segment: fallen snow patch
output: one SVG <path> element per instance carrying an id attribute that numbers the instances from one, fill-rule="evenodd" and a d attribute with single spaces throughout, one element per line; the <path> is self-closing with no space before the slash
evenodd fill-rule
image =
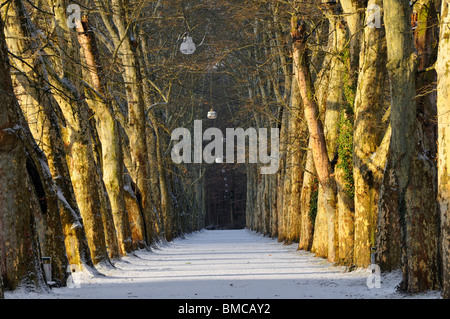
<path id="1" fill-rule="evenodd" d="M 369 270 L 359 269 L 348 273 L 344 267 L 334 266 L 322 258 L 315 257 L 311 252 L 297 251 L 297 245 L 287 245 L 248 230 L 203 230 L 161 245 L 152 251 L 137 251 L 115 262 L 115 267 L 102 267 L 101 272 L 106 276 L 84 276 L 78 288 L 54 288 L 50 293 L 38 294 L 28 294 L 22 291 L 5 293 L 5 298 L 45 298 L 122 299 L 133 298 L 184 299 L 205 298 L 234 299 L 278 298 L 287 299 L 310 298 L 336 298 L 340 299 L 367 298 L 440 298 L 440 292 L 411 295 L 400 294 L 395 289 L 402 279 L 399 271 L 381 274 L 381 287 L 369 289 L 367 285 L 367 278 L 370 274 Z"/>

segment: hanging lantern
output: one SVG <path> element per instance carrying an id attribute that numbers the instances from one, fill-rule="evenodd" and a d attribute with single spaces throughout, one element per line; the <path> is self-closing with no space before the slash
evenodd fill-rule
<path id="1" fill-rule="evenodd" d="M 180 51 L 184 54 L 189 55 L 194 53 L 196 49 L 196 46 L 192 39 L 193 38 L 189 36 L 185 36 L 182 43 L 180 46 Z"/>
<path id="2" fill-rule="evenodd" d="M 212 108 L 208 113 L 207 115 L 208 119 L 215 119 L 217 118 L 217 114 Z"/>

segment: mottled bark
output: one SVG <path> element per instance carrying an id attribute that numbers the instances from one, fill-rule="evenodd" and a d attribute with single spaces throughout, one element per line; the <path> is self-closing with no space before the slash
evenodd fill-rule
<path id="1" fill-rule="evenodd" d="M 384 27 L 376 28 L 366 25 L 371 21 L 366 21 L 364 31 L 364 39 L 360 59 L 360 70 L 355 101 L 355 112 L 353 142 L 353 172 L 355 187 L 355 225 L 354 262 L 357 266 L 365 267 L 370 264 L 371 248 L 376 246 L 376 232 L 378 211 L 377 206 L 381 184 L 382 175 L 385 164 L 386 153 L 380 156 L 377 152 L 381 152 L 380 143 L 385 130 L 383 122 L 385 81 L 387 73 L 386 64 L 386 45 Z M 368 4 L 382 7 L 382 0 L 371 0 Z M 373 157 L 376 153 L 382 162 L 376 163 Z M 386 146 L 383 150 L 389 150 Z"/>
<path id="2" fill-rule="evenodd" d="M 49 70 L 49 82 L 57 89 L 54 97 L 61 109 L 65 110 L 67 115 L 70 108 L 72 112 L 72 102 L 75 106 L 77 103 L 71 100 L 70 96 L 76 97 L 76 92 L 70 91 L 77 88 L 73 84 L 77 81 L 74 75 L 74 70 L 78 67 L 76 63 L 79 59 L 78 48 L 75 44 L 76 42 L 76 35 L 70 31 L 67 25 L 67 19 L 66 12 L 67 4 L 65 0 L 52 0 L 52 6 L 55 17 L 55 23 L 57 44 L 59 49 L 59 55 L 54 63 L 53 68 Z M 70 264 L 76 264 L 83 268 L 92 269 L 93 265 L 86 236 L 85 230 L 76 198 L 70 177 L 69 169 L 66 162 L 64 166 L 65 173 L 59 176 L 67 176 L 62 183 L 58 183 L 63 197 L 61 200 L 61 217 L 64 233 L 67 253 Z M 70 125 L 62 129 L 67 133 L 70 129 Z M 65 162 L 65 155 L 61 157 Z M 66 82 L 72 83 L 69 87 Z M 68 120 L 70 121 L 71 115 Z"/>
<path id="3" fill-rule="evenodd" d="M 330 64 L 329 79 L 327 90 L 326 107 L 325 111 L 324 128 L 325 139 L 327 144 L 328 157 L 330 162 L 336 162 L 339 143 L 338 134 L 339 136 L 339 124 L 341 112 L 341 108 L 344 101 L 344 91 L 343 87 L 344 83 L 344 75 L 348 72 L 345 58 L 342 57 L 343 53 L 346 48 L 348 39 L 348 34 L 346 25 L 344 21 L 331 16 L 329 20 L 332 27 L 334 36 L 331 39 L 331 52 L 332 56 Z"/>
<path id="4" fill-rule="evenodd" d="M 386 236 L 392 236 L 399 233 L 400 244 L 391 243 L 400 247 L 400 256 L 396 254 L 394 256 L 402 257 L 401 261 L 403 266 L 408 261 L 403 259 L 407 236 L 405 218 L 407 207 L 405 200 L 405 195 L 415 148 L 416 111 L 417 107 L 414 99 L 415 91 L 416 55 L 415 53 L 411 27 L 411 11 L 407 1 L 391 0 L 385 0 L 383 4 L 384 8 L 384 18 L 386 31 L 387 53 L 387 65 L 391 86 L 391 112 L 390 119 L 392 130 L 387 166 L 384 174 L 380 196 L 379 216 L 393 220 L 398 222 L 399 231 L 392 230 L 386 233 Z M 379 223 L 383 226 L 392 227 L 397 224 L 386 224 L 387 220 L 380 219 Z M 386 260 L 386 265 L 394 264 L 400 261 Z M 384 254 L 383 258 L 392 254 L 392 251 Z M 404 278 L 408 276 L 404 273 Z"/>
<path id="5" fill-rule="evenodd" d="M 150 183 L 150 170 L 148 156 L 148 151 L 146 137 L 146 128 L 145 105 L 141 83 L 142 81 L 139 64 L 132 42 L 129 29 L 127 25 L 125 13 L 126 9 L 125 4 L 119 0 L 112 1 L 113 19 L 118 32 L 110 34 L 114 42 L 117 53 L 122 62 L 124 83 L 128 106 L 128 116 L 127 131 L 129 138 L 132 167 L 128 167 L 131 174 L 141 195 L 141 199 L 142 207 L 146 224 L 148 242 L 152 242 L 154 238 L 154 214 Z"/>
<path id="6" fill-rule="evenodd" d="M 436 142 L 437 138 L 436 113 L 436 95 L 429 88 L 435 87 L 436 75 L 434 71 L 416 74 L 416 99 L 417 111 L 416 115 L 415 150 L 416 155 L 413 160 L 409 176 L 410 180 L 406 192 L 405 199 L 408 209 L 405 219 L 407 238 L 403 258 L 404 266 L 404 279 L 400 288 L 410 292 L 417 292 L 440 288 L 439 242 L 439 227 L 440 219 L 436 200 L 437 192 Z M 418 65 L 419 70 L 430 67 L 436 62 L 436 56 L 437 38 L 434 34 L 438 20 L 433 1 L 422 0 L 415 3 L 413 10 L 418 13 L 418 22 L 417 27 L 414 31 L 414 36 L 416 51 L 418 55 Z"/>
<path id="7" fill-rule="evenodd" d="M 139 199 L 137 197 L 134 191 L 136 188 L 128 172 L 125 172 L 124 179 L 124 191 L 125 189 L 124 197 L 128 215 L 131 233 L 133 245 L 134 250 L 138 249 L 142 249 L 146 248 L 146 230 Z"/>
<path id="8" fill-rule="evenodd" d="M 63 225 L 66 236 L 66 242 L 69 247 L 69 256 L 74 264 L 84 263 L 89 266 L 93 265 L 91 260 L 96 263 L 107 259 L 106 248 L 104 241 L 102 222 L 98 200 L 98 187 L 91 181 L 95 181 L 96 171 L 91 141 L 90 141 L 88 117 L 86 107 L 77 91 L 75 86 L 67 79 L 61 79 L 51 67 L 41 73 L 39 78 L 44 84 L 51 83 L 56 89 L 57 94 L 54 95 L 63 114 L 66 126 L 63 130 L 67 157 L 67 163 L 70 173 L 70 178 L 61 179 L 64 183 L 68 183 L 71 179 L 76 199 L 74 199 L 70 185 L 61 185 L 62 194 L 67 197 L 67 201 L 60 201 L 63 215 Z M 86 254 L 86 244 L 82 228 L 84 224 L 91 253 L 91 258 Z M 60 165 L 60 170 L 55 176 L 63 176 L 68 167 Z M 31 28 L 28 32 L 34 32 L 32 23 L 28 20 L 24 27 Z M 75 203 L 78 203 L 83 222 L 79 218 Z M 52 143 L 58 142 L 57 135 L 50 135 Z M 38 60 L 40 69 L 44 69 L 42 58 Z M 64 155 L 59 155 L 55 159 L 64 160 Z M 52 107 L 46 107 L 45 111 L 51 111 Z M 44 90 L 48 95 L 50 95 L 50 91 Z M 25 64 L 25 67 L 34 64 Z M 86 232 L 90 228 L 90 234 Z M 75 244 L 74 247 L 68 243 Z M 54 130 L 59 126 L 55 125 Z M 13 41 L 18 45 L 18 41 Z"/>
<path id="9" fill-rule="evenodd" d="M 49 89 L 47 74 L 43 58 L 39 49 L 39 42 L 36 31 L 28 16 L 22 1 L 14 1 L 9 6 L 5 6 L 2 10 L 3 15 L 8 18 L 5 31 L 10 52 L 22 58 L 12 58 L 11 62 L 19 72 L 14 75 L 13 80 L 16 95 L 29 123 L 34 137 L 46 155 L 45 164 L 35 157 L 36 164 L 29 162 L 28 169 L 35 172 L 33 182 L 38 184 L 37 196 L 46 196 L 46 206 L 42 210 L 42 214 L 36 216 L 37 225 L 41 235 L 42 253 L 52 258 L 52 270 L 55 281 L 65 282 L 65 267 L 67 263 L 66 249 L 64 244 L 60 210 L 64 210 L 64 200 L 51 180 L 52 176 L 58 177 L 56 181 L 60 189 L 64 188 L 70 181 L 64 155 L 62 136 L 55 110 L 57 106 Z M 50 167 L 47 177 L 47 171 Z"/>
<path id="10" fill-rule="evenodd" d="M 340 0 L 339 2 L 341 5 L 345 20 L 346 20 L 349 33 L 350 65 L 350 70 L 352 75 L 358 71 L 359 65 L 360 54 L 362 46 L 364 35 L 364 1 L 358 0 Z"/>
<path id="11" fill-rule="evenodd" d="M 3 31 L 3 19 L 0 17 L 0 84 L 2 88 L 0 92 L 0 217 L 0 256 L 2 257 L 0 265 L 0 275 L 3 279 L 1 285 L 8 289 L 14 289 L 20 286 L 45 287 L 45 283 L 40 262 L 40 255 L 34 218 L 36 211 L 40 207 L 33 207 L 33 201 L 38 202 L 32 191 L 33 186 L 26 168 L 27 157 L 25 143 L 21 138 L 25 129 L 20 121 L 20 108 L 14 94 L 10 73 L 7 48 Z"/>
<path id="12" fill-rule="evenodd" d="M 415 52 L 410 20 L 411 10 L 407 1 L 399 0 L 385 0 L 384 5 L 388 62 L 387 67 L 389 71 L 391 86 L 391 117 L 392 131 L 390 156 L 392 160 L 399 189 L 400 203 L 404 206 L 403 200 L 404 192 L 408 182 L 408 176 L 410 169 L 411 161 L 414 154 L 414 146 L 415 142 L 414 133 L 416 125 L 416 104 L 414 99 L 415 93 L 415 80 L 416 62 L 417 56 Z"/>
<path id="13" fill-rule="evenodd" d="M 347 101 L 341 111 L 339 126 L 339 134 L 338 159 L 335 170 L 335 177 L 337 188 L 337 226 L 338 255 L 340 263 L 347 265 L 353 265 L 354 235 L 354 190 L 353 167 L 352 155 L 353 151 L 352 145 L 353 141 L 353 113 L 352 109 L 353 103 Z M 348 88 L 343 88 L 348 90 Z"/>
<path id="14" fill-rule="evenodd" d="M 311 214 L 311 203 L 314 190 L 315 182 L 315 171 L 313 157 L 311 147 L 311 142 L 309 142 L 306 157 L 306 162 L 303 177 L 301 193 L 300 212 L 301 210 L 301 224 L 300 237 L 298 249 L 310 251 L 313 241 L 313 230 L 314 232 L 313 222 Z"/>
<path id="15" fill-rule="evenodd" d="M 398 206 L 397 211 L 399 218 L 401 234 L 401 249 L 403 280 L 399 287 L 403 291 L 414 292 L 437 288 L 437 259 L 436 226 L 437 210 L 435 198 L 436 185 L 435 181 L 436 173 L 431 159 L 424 153 L 426 141 L 423 137 L 423 129 L 416 119 L 417 114 L 416 87 L 417 58 L 411 26 L 411 10 L 408 1 L 392 0 L 385 0 L 384 5 L 388 61 L 387 65 L 391 83 L 391 120 L 392 134 L 388 161 L 391 161 L 393 178 L 398 187 Z"/>
<path id="16" fill-rule="evenodd" d="M 401 241 L 400 220 L 399 215 L 397 212 L 399 200 L 399 194 L 394 190 L 398 189 L 393 171 L 391 162 L 387 160 L 384 171 L 379 193 L 377 230 L 376 245 L 376 261 L 377 263 L 383 271 L 391 271 L 399 268 L 401 264 L 401 247 L 399 244 Z"/>
<path id="17" fill-rule="evenodd" d="M 294 77 L 293 80 L 291 93 L 290 114 L 290 125 L 289 123 L 290 141 L 289 151 L 286 155 L 289 157 L 290 171 L 290 176 L 288 177 L 290 180 L 290 202 L 288 210 L 288 221 L 289 225 L 286 239 L 287 243 L 298 242 L 300 235 L 300 211 L 301 190 L 303 177 L 304 155 L 304 136 L 307 135 L 306 128 L 302 120 L 303 114 L 302 102 L 297 81 Z"/>
<path id="18" fill-rule="evenodd" d="M 318 183 L 316 176 L 315 167 L 312 149 L 312 141 L 309 137 L 308 144 L 308 150 L 306 166 L 307 175 L 305 172 L 302 194 L 302 220 L 308 219 L 304 226 L 309 227 L 311 232 L 302 232 L 305 236 L 300 243 L 304 240 L 304 249 L 310 250 L 321 256 L 326 257 L 327 251 L 327 237 L 322 236 L 327 234 L 326 218 L 323 218 L 325 211 L 322 209 L 324 205 L 317 202 L 323 200 L 322 188 Z M 316 77 L 314 85 L 315 91 L 315 96 L 319 109 L 319 117 L 322 122 L 324 120 L 327 103 L 327 97 L 330 79 L 330 68 L 332 55 L 326 55 L 322 64 L 322 68 Z M 328 37 L 323 49 L 328 51 L 333 42 L 334 33 Z M 317 228 L 320 230 L 316 232 Z"/>
<path id="19" fill-rule="evenodd" d="M 354 102 L 345 100 L 352 95 L 349 73 L 350 75 L 350 61 L 348 45 L 349 38 L 346 21 L 335 14 L 341 9 L 338 6 L 327 13 L 329 24 L 333 30 L 330 44 L 332 57 L 330 64 L 330 71 L 326 104 L 324 126 L 324 130 L 328 153 L 328 157 L 331 163 L 333 163 L 335 172 L 334 177 L 336 184 L 336 199 L 334 199 L 336 206 L 334 226 L 329 225 L 328 230 L 334 229 L 337 250 L 335 259 L 348 259 L 352 246 L 351 236 L 353 231 L 352 217 L 353 209 L 352 199 L 348 194 L 346 185 L 352 182 L 346 180 L 353 177 L 347 176 L 348 166 L 348 151 L 349 143 L 346 139 L 352 127 L 344 122 L 348 122 L 351 114 L 347 114 L 347 109 L 352 107 L 347 107 Z M 319 199 L 318 212 L 322 212 L 321 206 L 323 201 Z M 344 154 L 347 158 L 341 158 Z M 327 216 L 331 213 L 327 211 Z"/>
<path id="20" fill-rule="evenodd" d="M 334 228 L 335 226 L 335 203 L 336 185 L 332 175 L 332 169 L 331 164 L 328 158 L 327 149 L 322 122 L 319 120 L 319 109 L 314 98 L 314 90 L 309 69 L 306 49 L 305 32 L 305 26 L 300 23 L 297 27 L 295 19 L 293 21 L 293 29 L 291 33 L 294 42 L 293 49 L 294 64 L 296 69 L 296 76 L 299 86 L 303 102 L 305 117 L 309 130 L 315 167 L 318 179 L 323 191 L 324 209 L 327 215 L 327 223 L 328 227 L 327 234 L 327 259 L 334 262 L 336 258 L 336 241 Z"/>
<path id="21" fill-rule="evenodd" d="M 436 70 L 438 75 L 437 100 L 438 122 L 438 195 L 437 199 L 439 204 L 441 221 L 441 230 L 442 268 L 443 276 L 442 280 L 443 292 L 443 298 L 450 299 L 450 152 L 449 148 L 450 104 L 449 105 L 450 96 L 450 30 L 448 26 L 450 25 L 450 0 L 443 0 L 441 10 L 441 25 L 438 57 Z"/>
<path id="22" fill-rule="evenodd" d="M 106 86 L 102 77 L 102 67 L 99 59 L 96 41 L 93 33 L 90 28 L 88 19 L 84 17 L 77 27 L 79 41 L 83 50 L 84 61 L 88 69 L 92 86 L 100 96 L 95 99 L 89 99 L 88 102 L 95 113 L 98 133 L 100 138 L 102 150 L 102 167 L 103 179 L 109 196 L 114 224 L 121 255 L 125 255 L 132 250 L 132 241 L 128 213 L 126 208 L 124 196 L 123 167 L 123 158 L 118 124 L 115 119 L 111 105 L 108 101 L 106 94 L 107 90 Z"/>
<path id="23" fill-rule="evenodd" d="M 108 254 L 106 249 L 105 232 L 103 224 L 102 210 L 101 205 L 98 184 L 96 183 L 98 175 L 93 153 L 92 144 L 87 127 L 87 112 L 84 108 L 80 109 L 81 124 L 77 118 L 75 122 L 80 123 L 80 130 L 73 130 L 67 136 L 67 144 L 70 148 L 70 152 L 67 154 L 70 171 L 76 197 L 79 204 L 81 214 L 85 228 L 88 241 L 91 252 L 91 256 L 94 264 L 107 261 L 108 259 Z"/>

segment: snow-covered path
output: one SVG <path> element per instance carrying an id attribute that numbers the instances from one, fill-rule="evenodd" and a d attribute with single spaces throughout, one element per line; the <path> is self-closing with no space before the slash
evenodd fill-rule
<path id="1" fill-rule="evenodd" d="M 285 299 L 300 298 L 399 298 L 406 297 L 395 292 L 395 287 L 401 279 L 397 272 L 382 276 L 381 288 L 368 289 L 366 282 L 369 273 L 366 269 L 352 272 L 345 272 L 345 268 L 333 266 L 325 260 L 305 251 L 296 251 L 296 245 L 284 245 L 276 240 L 268 238 L 247 230 L 221 230 L 203 231 L 188 235 L 185 239 L 176 239 L 171 243 L 159 246 L 151 252 L 139 251 L 115 263 L 115 269 L 101 269 L 106 277 L 83 277 L 80 288 L 63 288 L 53 289 L 51 294 L 33 295 L 32 298 L 158 298 L 166 299 L 221 298 L 281 298 Z M 439 298 L 437 291 L 413 298 Z M 25 298 L 24 293 L 7 293 L 6 298 Z"/>

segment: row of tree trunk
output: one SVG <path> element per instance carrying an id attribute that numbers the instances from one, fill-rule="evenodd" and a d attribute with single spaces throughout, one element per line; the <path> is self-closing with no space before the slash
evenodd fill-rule
<path id="1" fill-rule="evenodd" d="M 353 267 L 366 267 L 374 261 L 385 270 L 400 268 L 403 274 L 402 291 L 415 292 L 442 288 L 444 297 L 449 298 L 449 159 L 447 132 L 449 122 L 449 1 L 418 0 L 412 4 L 405 0 L 343 0 L 316 5 L 308 2 L 267 2 L 254 0 L 255 8 L 265 9 L 252 22 L 252 29 L 238 34 L 243 37 L 249 34 L 253 44 L 238 43 L 239 49 L 227 51 L 224 64 L 240 60 L 242 70 L 227 70 L 243 81 L 253 127 L 280 127 L 280 164 L 277 174 L 261 175 L 258 165 L 247 164 L 246 227 L 313 252 L 333 262 Z M 39 10 L 22 0 L 10 0 L 1 6 L 0 61 L 0 243 L 0 293 L 20 287 L 47 289 L 41 257 L 51 257 L 53 281 L 65 286 L 67 265 L 74 264 L 96 275 L 99 266 L 111 267 L 113 260 L 141 248 L 149 249 L 154 241 L 167 240 L 204 226 L 205 194 L 204 167 L 175 165 L 166 159 L 170 145 L 169 130 L 199 115 L 184 97 L 190 80 L 193 90 L 196 71 L 192 64 L 182 67 L 194 69 L 189 80 L 174 77 L 171 81 L 182 82 L 177 92 L 183 106 L 172 112 L 154 105 L 170 105 L 171 83 L 160 86 L 152 70 L 165 63 L 168 74 L 179 74 L 170 64 L 176 50 L 164 50 L 165 32 L 154 42 L 145 33 L 150 31 L 138 16 L 145 11 L 162 32 L 160 9 L 170 12 L 177 2 L 150 2 L 151 9 L 143 9 L 147 2 L 111 1 L 84 1 L 85 8 L 91 8 L 89 16 L 76 21 L 75 29 L 70 27 L 66 0 L 41 1 Z M 221 67 L 222 60 L 213 62 L 217 70 Z M 186 20 L 190 13 L 186 9 L 181 16 Z"/>
<path id="2" fill-rule="evenodd" d="M 308 250 L 333 262 L 351 267 L 366 267 L 374 261 L 384 270 L 402 269 L 403 277 L 399 289 L 410 293 L 443 288 L 443 296 L 449 298 L 448 215 L 449 202 L 448 161 L 446 131 L 448 127 L 448 77 L 449 1 L 443 1 L 439 8 L 433 1 L 421 0 L 412 4 L 403 0 L 371 0 L 366 3 L 356 0 L 342 0 L 337 3 L 323 3 L 318 13 L 306 4 L 298 3 L 297 11 L 306 13 L 293 15 L 290 26 L 292 46 L 286 48 L 292 58 L 292 64 L 280 58 L 270 72 L 283 77 L 282 68 L 291 68 L 292 80 L 287 77 L 281 83 L 288 84 L 284 99 L 277 101 L 281 110 L 277 122 L 281 129 L 280 169 L 275 176 L 258 175 L 256 168 L 249 167 L 248 179 L 247 227 L 289 243 L 298 241 L 300 249 Z M 268 95 L 254 93 L 249 96 L 254 103 L 271 103 L 263 98 Z M 275 86 L 263 85 L 252 90 L 276 90 Z M 319 26 L 314 12 L 323 18 L 323 25 Z M 274 21 L 278 21 L 279 11 L 273 10 Z M 277 28 L 269 28 L 267 32 L 277 33 Z M 261 39 L 260 47 L 269 45 Z M 281 52 L 279 56 L 283 58 L 288 54 Z M 263 121 L 264 113 L 256 125 Z M 438 10 L 442 18 L 437 19 Z"/>
<path id="3" fill-rule="evenodd" d="M 114 259 L 122 257 L 137 249 L 151 249 L 151 245 L 157 241 L 172 240 L 175 236 L 202 228 L 204 210 L 194 208 L 203 205 L 204 196 L 197 197 L 194 190 L 186 189 L 177 175 L 177 168 L 165 160 L 163 152 L 167 146 L 158 123 L 160 115 L 150 109 L 149 94 L 144 97 L 144 90 L 151 91 L 145 78 L 147 52 L 130 27 L 129 7 L 122 1 L 88 3 L 103 8 L 96 23 L 102 22 L 109 33 L 109 48 L 99 42 L 88 17 L 77 20 L 74 28 L 70 29 L 67 0 L 50 0 L 42 8 L 45 18 L 39 19 L 39 11 L 31 16 L 28 8 L 22 0 L 12 0 L 1 6 L 0 44 L 1 48 L 0 149 L 0 298 L 6 290 L 25 288 L 46 290 L 48 282 L 43 274 L 42 257 L 51 257 L 52 280 L 63 287 L 66 283 L 68 265 L 77 265 L 84 271 L 99 275 L 98 266 L 112 267 Z M 111 87 L 111 79 L 100 56 L 109 50 L 121 71 L 114 80 L 123 84 L 118 92 Z M 42 20 L 52 26 L 52 32 L 43 35 Z"/>

